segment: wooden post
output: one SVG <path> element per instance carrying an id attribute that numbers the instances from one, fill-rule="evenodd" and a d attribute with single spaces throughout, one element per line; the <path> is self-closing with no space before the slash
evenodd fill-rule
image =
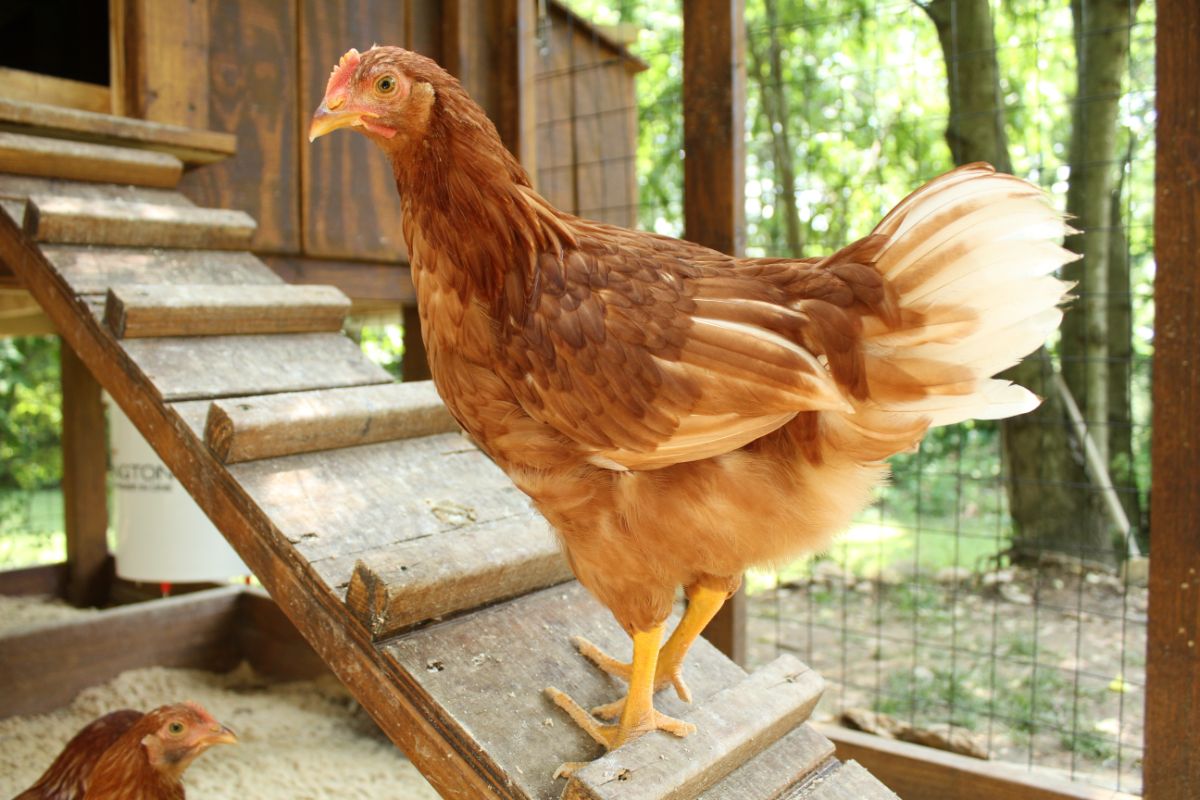
<path id="1" fill-rule="evenodd" d="M 1156 273 L 1155 290 L 1156 313 L 1153 394 L 1151 545 L 1148 625 L 1144 787 L 1146 800 L 1170 800 L 1200 797 L 1200 651 L 1200 362 L 1200 275 L 1194 259 L 1200 244 L 1200 96 L 1200 48 L 1200 5 L 1193 0 L 1162 0 L 1157 11 L 1157 149 L 1155 228 Z"/>
<path id="2" fill-rule="evenodd" d="M 100 387 L 88 369 L 69 346 L 63 341 L 60 354 L 62 398 L 63 491 L 68 575 L 66 589 L 67 600 L 78 606 L 97 605 L 104 602 L 106 593 L 108 554 L 106 534 L 108 521 L 106 488 L 107 442 L 104 410 L 101 402 Z"/>
<path id="3" fill-rule="evenodd" d="M 114 0 L 110 5 L 110 67 L 112 71 L 112 113 L 155 121 L 204 129 L 209 126 L 209 24 L 207 0 L 183 0 L 173 3 L 154 2 L 150 0 Z"/>
<path id="4" fill-rule="evenodd" d="M 406 304 L 403 308 L 403 335 L 404 351 L 402 356 L 401 369 L 402 377 L 404 381 L 428 380 L 431 374 L 421 332 L 420 321 L 416 304 Z"/>
<path id="5" fill-rule="evenodd" d="M 745 79 L 744 0 L 690 0 L 684 4 L 684 35 L 683 114 L 685 158 L 684 206 L 685 238 L 723 252 L 740 256 L 744 251 L 745 237 L 744 196 L 744 129 Z M 737 663 L 745 662 L 745 624 L 746 608 L 744 590 L 739 590 L 710 624 L 703 635 Z"/>

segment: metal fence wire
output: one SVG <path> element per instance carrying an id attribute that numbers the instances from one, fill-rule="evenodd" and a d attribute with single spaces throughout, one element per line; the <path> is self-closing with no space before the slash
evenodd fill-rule
<path id="1" fill-rule="evenodd" d="M 1084 257 L 1064 270 L 1077 287 L 1060 334 L 1010 375 L 1047 399 L 1037 412 L 1005 423 L 973 422 L 932 431 L 918 452 L 893 458 L 893 480 L 827 553 L 748 576 L 750 667 L 793 651 L 824 675 L 829 685 L 818 714 L 864 729 L 1132 793 L 1141 792 L 1149 473 L 1149 385 L 1153 304 L 1154 0 L 930 0 L 746 1 L 746 254 L 819 257 L 861 237 L 908 191 L 958 163 L 984 159 L 1042 186 L 1082 233 L 1065 243 Z M 576 0 L 564 6 L 547 0 L 539 5 L 539 188 L 560 206 L 586 216 L 676 235 L 682 232 L 681 7 L 670 0 Z"/>

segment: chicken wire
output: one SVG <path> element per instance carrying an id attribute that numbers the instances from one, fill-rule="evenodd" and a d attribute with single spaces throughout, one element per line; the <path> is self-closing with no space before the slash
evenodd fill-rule
<path id="1" fill-rule="evenodd" d="M 1087 419 L 1087 396 L 1074 396 L 1083 418 L 1073 421 L 1067 407 L 1042 408 L 1025 422 L 1066 448 L 1074 471 L 1013 480 L 1002 456 L 1000 424 L 974 422 L 938 430 L 914 453 L 893 458 L 893 479 L 827 553 L 747 575 L 749 668 L 791 651 L 822 673 L 829 685 L 817 715 L 1084 782 L 1138 794 L 1143 743 L 1147 524 L 1153 183 L 1154 5 L 1147 0 L 1128 4 L 1130 21 L 1117 31 L 1088 21 L 1096 1 L 1080 5 L 1087 36 L 1117 36 L 1128 64 L 1121 70 L 1112 153 L 1100 162 L 1076 160 L 1080 172 L 1106 162 L 1117 176 L 1111 223 L 1090 228 L 1110 233 L 1110 262 L 1130 267 L 1129 287 L 1077 285 L 1072 314 L 1094 315 L 1113 302 L 1131 306 L 1131 352 L 1104 355 L 1111 390 L 1125 392 L 1130 413 Z M 950 116 L 948 87 L 962 80 L 978 50 L 958 49 L 945 57 L 929 12 L 913 2 L 849 0 L 816 3 L 746 0 L 746 254 L 823 256 L 867 233 L 891 206 L 919 184 L 955 165 L 944 135 Z M 578 0 L 569 4 L 578 15 L 555 13 L 555 3 L 539 4 L 539 140 L 590 117 L 639 126 L 636 153 L 610 133 L 604 154 L 547 160 L 539 148 L 538 187 L 564 208 L 592 217 L 675 235 L 682 234 L 682 26 L 677 2 Z M 991 2 L 998 84 L 996 108 L 1004 122 L 1013 172 L 1043 187 L 1064 211 L 1071 179 L 1072 115 L 1075 106 L 1106 99 L 1078 95 L 1075 78 L 1077 38 L 1070 5 L 1046 0 Z M 1017 485 L 1035 493 L 1058 490 L 1077 511 L 1022 537 L 1015 535 L 1009 492 Z M 636 100 L 582 98 L 623 58 L 604 43 L 639 31 L 629 49 L 647 68 L 635 76 Z M 619 196 L 636 164 L 637 204 L 580 203 L 555 174 L 595 163 L 599 197 Z M 1105 474 L 1086 470 L 1087 452 L 1117 429 L 1125 431 L 1131 463 Z M 1059 370 L 1093 356 L 1068 353 L 1056 338 L 1040 365 L 1041 391 L 1058 390 Z M 967 18 L 966 0 L 941 6 L 954 37 Z M 1104 535 L 1072 543 L 1071 529 L 1099 526 Z M 550 83 L 570 78 L 569 103 Z M 800 225 L 790 234 L 783 215 L 793 208 Z M 782 162 L 789 152 L 792 184 Z"/>

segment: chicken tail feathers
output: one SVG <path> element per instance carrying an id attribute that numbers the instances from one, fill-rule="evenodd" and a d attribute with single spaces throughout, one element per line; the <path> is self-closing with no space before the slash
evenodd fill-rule
<path id="1" fill-rule="evenodd" d="M 866 376 L 876 407 L 892 412 L 924 417 L 933 425 L 947 425 L 971 418 L 998 419 L 1030 411 L 1041 401 L 1024 387 L 993 377 L 1039 347 L 1058 326 L 1069 285 L 1052 274 L 1078 256 L 1060 246 L 1062 237 L 1072 231 L 1039 188 L 1012 175 L 999 174 L 988 164 L 971 164 L 942 175 L 912 193 L 886 216 L 867 240 L 882 243 L 873 262 L 890 287 L 888 309 L 864 320 L 863 334 Z"/>

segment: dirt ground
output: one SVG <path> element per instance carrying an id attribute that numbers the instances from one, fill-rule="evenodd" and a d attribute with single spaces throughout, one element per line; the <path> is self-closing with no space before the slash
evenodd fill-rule
<path id="1" fill-rule="evenodd" d="M 880 711 L 924 730 L 957 730 L 991 758 L 1099 786 L 1137 793 L 1141 785 L 1147 592 L 1144 587 L 1124 585 L 1116 576 L 1060 569 L 1007 569 L 981 575 L 953 571 L 935 578 L 860 581 L 818 564 L 811 579 L 752 595 L 748 636 L 752 666 L 769 661 L 782 650 L 792 651 L 822 674 L 829 684 L 817 715 L 831 718 L 850 708 Z"/>
<path id="2" fill-rule="evenodd" d="M 335 678 L 282 683 L 267 681 L 245 665 L 223 676 L 195 670 L 153 668 L 127 671 L 110 682 L 82 691 L 68 706 L 44 715 L 0 719 L 0 798 L 9 798 L 31 785 L 74 733 L 101 714 L 124 707 L 146 710 L 167 703 L 194 699 L 240 736 L 239 745 L 217 747 L 202 756 L 186 773 L 184 783 L 189 796 L 208 799 L 315 800 L 350 798 L 357 800 L 434 800 L 439 796 L 381 732 Z M 89 613 L 45 601 L 0 597 L 0 630 Z"/>

